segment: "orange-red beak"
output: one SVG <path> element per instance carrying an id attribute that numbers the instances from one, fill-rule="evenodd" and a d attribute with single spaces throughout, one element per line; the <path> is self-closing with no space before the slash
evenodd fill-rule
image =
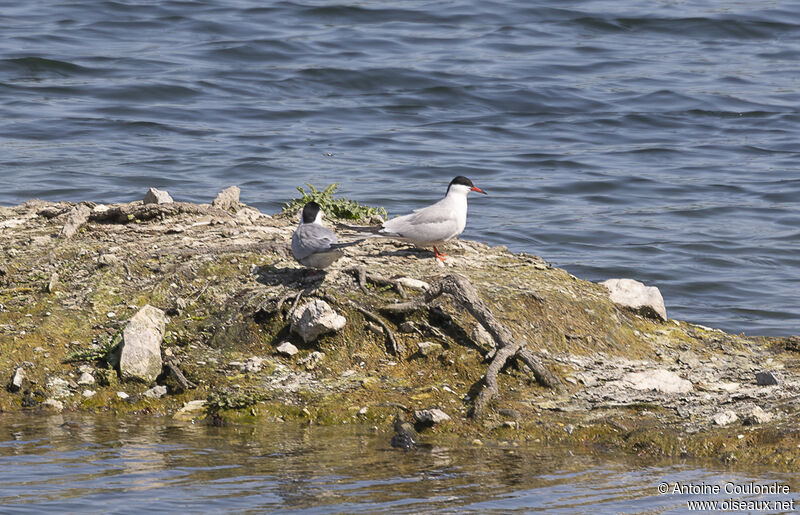
<path id="1" fill-rule="evenodd" d="M 486 192 L 475 186 L 474 185 L 471 189 L 471 191 L 473 191 L 484 194 L 484 195 L 488 195 Z"/>

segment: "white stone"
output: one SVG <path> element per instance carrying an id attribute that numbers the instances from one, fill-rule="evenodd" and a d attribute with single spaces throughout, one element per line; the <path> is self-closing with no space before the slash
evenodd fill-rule
<path id="1" fill-rule="evenodd" d="M 90 385 L 95 383 L 95 379 L 92 374 L 87 372 L 83 372 L 77 382 L 80 385 Z"/>
<path id="2" fill-rule="evenodd" d="M 26 379 L 26 375 L 24 369 L 21 367 L 17 367 L 14 374 L 11 382 L 9 386 L 9 390 L 13 392 L 19 391 L 23 386 Z"/>
<path id="3" fill-rule="evenodd" d="M 424 356 L 429 356 L 433 354 L 439 353 L 443 351 L 443 346 L 438 343 L 426 341 L 419 343 L 419 353 Z"/>
<path id="4" fill-rule="evenodd" d="M 247 359 L 245 363 L 243 364 L 242 371 L 249 373 L 256 373 L 262 370 L 263 366 L 263 359 L 255 356 Z"/>
<path id="5" fill-rule="evenodd" d="M 129 398 L 130 396 L 125 392 L 119 391 L 117 392 L 116 393 L 117 397 L 124 400 Z"/>
<path id="6" fill-rule="evenodd" d="M 280 353 L 287 356 L 293 356 L 299 352 L 298 348 L 291 343 L 287 341 L 285 341 L 278 346 L 276 350 Z"/>
<path id="7" fill-rule="evenodd" d="M 144 204 L 165 204 L 174 203 L 172 198 L 167 191 L 159 190 L 155 188 L 150 188 L 144 198 Z"/>
<path id="8" fill-rule="evenodd" d="M 712 391 L 722 391 L 730 393 L 734 392 L 740 388 L 740 383 L 732 382 L 720 382 L 718 383 L 707 383 L 705 386 L 706 389 Z"/>
<path id="9" fill-rule="evenodd" d="M 45 407 L 56 411 L 60 411 L 63 410 L 63 403 L 58 400 L 51 398 L 44 400 L 43 405 Z"/>
<path id="10" fill-rule="evenodd" d="M 735 422 L 738 420 L 736 413 L 730 410 L 726 410 L 721 412 L 717 413 L 711 417 L 712 422 L 717 425 L 721 426 L 725 426 Z"/>
<path id="11" fill-rule="evenodd" d="M 743 415 L 743 424 L 748 425 L 756 425 L 770 422 L 773 418 L 773 415 L 764 411 L 763 409 L 758 406 L 754 406 L 749 410 L 745 411 L 742 415 Z"/>
<path id="12" fill-rule="evenodd" d="M 61 378 L 57 377 L 51 377 L 46 384 L 47 388 L 52 394 L 54 398 L 62 398 L 70 396 L 71 392 L 69 388 L 69 382 Z"/>
<path id="13" fill-rule="evenodd" d="M 609 291 L 612 302 L 632 309 L 643 314 L 650 316 L 654 315 L 662 320 L 667 321 L 667 315 L 666 310 L 662 296 L 658 288 L 650 286 L 646 286 L 642 283 L 631 279 L 609 279 L 599 284 L 604 285 Z"/>
<path id="14" fill-rule="evenodd" d="M 692 383 L 682 378 L 673 372 L 663 369 L 656 369 L 639 372 L 631 372 L 622 377 L 622 381 L 629 384 L 631 388 L 638 390 L 655 390 L 664 393 L 687 393 L 693 389 Z"/>
<path id="15" fill-rule="evenodd" d="M 158 385 L 149 389 L 142 393 L 143 397 L 153 398 L 155 399 L 163 397 L 167 392 L 167 387 L 162 385 Z"/>
<path id="16" fill-rule="evenodd" d="M 24 224 L 27 220 L 25 219 L 11 219 L 0 222 L 0 228 L 12 228 L 17 227 Z"/>
<path id="17" fill-rule="evenodd" d="M 430 284 L 424 281 L 419 280 L 407 277 L 401 277 L 395 280 L 403 286 L 410 289 L 422 291 L 426 291 L 430 288 Z"/>
<path id="18" fill-rule="evenodd" d="M 311 370 L 315 369 L 318 364 L 324 359 L 325 353 L 317 351 L 314 351 L 306 357 L 300 360 L 299 360 L 298 364 L 305 365 L 306 370 Z"/>
<path id="19" fill-rule="evenodd" d="M 87 389 L 82 392 L 83 397 L 88 398 L 89 398 L 95 395 L 96 393 L 96 391 Z"/>
<path id="20" fill-rule="evenodd" d="M 346 318 L 337 313 L 323 300 L 315 299 L 296 309 L 290 316 L 292 332 L 300 335 L 306 343 L 313 341 L 323 334 L 340 330 L 346 325 Z"/>
<path id="21" fill-rule="evenodd" d="M 150 305 L 144 305 L 129 321 L 123 331 L 123 340 L 120 358 L 120 365 L 121 379 L 126 380 L 131 379 L 149 383 L 155 380 L 162 370 L 161 345 L 165 330 L 166 318 L 163 311 Z"/>
<path id="22" fill-rule="evenodd" d="M 414 417 L 418 422 L 428 424 L 434 424 L 450 420 L 452 418 L 440 409 L 434 408 L 432 409 L 418 410 L 414 411 Z"/>
<path id="23" fill-rule="evenodd" d="M 173 417 L 179 420 L 190 420 L 197 416 L 201 415 L 205 411 L 206 400 L 194 400 L 183 404 L 182 408 L 177 411 Z"/>

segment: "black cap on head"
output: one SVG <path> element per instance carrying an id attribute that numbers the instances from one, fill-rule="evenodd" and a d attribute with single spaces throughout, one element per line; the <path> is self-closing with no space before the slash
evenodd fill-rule
<path id="1" fill-rule="evenodd" d="M 457 176 L 452 180 L 448 186 L 448 192 L 449 194 L 450 187 L 454 185 L 462 185 L 468 187 L 472 191 L 478 192 L 486 195 L 486 192 L 475 186 L 474 185 L 471 180 L 463 176 Z"/>
<path id="2" fill-rule="evenodd" d="M 316 220 L 317 216 L 321 209 L 321 206 L 317 203 L 312 201 L 305 204 L 302 214 L 302 219 L 304 224 L 308 224 L 312 223 Z"/>
<path id="3" fill-rule="evenodd" d="M 474 186 L 471 180 L 463 176 L 456 176 L 450 183 L 448 187 L 449 190 L 449 187 L 456 184 L 461 185 L 467 186 L 471 188 L 474 187 Z"/>

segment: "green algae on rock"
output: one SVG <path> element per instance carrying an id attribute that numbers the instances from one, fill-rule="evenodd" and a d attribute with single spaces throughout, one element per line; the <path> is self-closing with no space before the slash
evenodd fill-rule
<path id="1" fill-rule="evenodd" d="M 223 209 L 191 203 L 99 205 L 33 201 L 0 210 L 0 366 L 9 387 L 0 393 L 2 411 L 51 409 L 147 413 L 240 422 L 269 419 L 319 424 L 369 423 L 389 432 L 398 412 L 439 409 L 451 419 L 422 430 L 420 439 L 522 440 L 587 452 L 617 451 L 658 456 L 713 456 L 726 462 L 763 463 L 789 468 L 800 466 L 800 434 L 794 424 L 800 391 L 797 338 L 747 338 L 684 322 L 647 318 L 612 303 L 604 286 L 576 278 L 534 256 L 462 240 L 449 243 L 447 263 L 440 265 L 429 253 L 398 242 L 372 239 L 346 251 L 346 256 L 324 275 L 311 276 L 295 264 L 287 249 L 295 221 L 268 216 L 238 202 Z M 110 355 L 129 319 L 148 303 L 168 315 L 162 347 L 163 368 L 155 383 L 167 386 L 168 394 L 158 399 L 142 395 L 155 384 L 120 380 Z M 559 379 L 560 388 L 545 387 L 527 370 L 524 355 L 515 352 L 495 370 L 496 394 L 488 399 L 479 417 L 468 416 L 486 386 L 487 369 L 499 351 L 496 334 L 488 334 L 470 310 L 450 293 L 429 296 L 429 289 L 454 273 L 464 277 L 507 334 L 507 340 L 536 356 Z M 342 329 L 307 342 L 290 331 L 289 315 L 303 301 L 323 298 L 348 320 Z M 642 386 L 642 377 L 679 377 L 677 391 Z M 724 426 L 714 425 L 714 417 L 729 409 L 740 419 Z M 759 385 L 755 378 L 759 372 L 775 372 L 779 385 Z M 89 396 L 77 381 L 87 372 L 96 379 Z M 287 341 L 299 350 L 292 356 L 276 350 Z M 69 222 L 69 237 L 59 237 Z"/>

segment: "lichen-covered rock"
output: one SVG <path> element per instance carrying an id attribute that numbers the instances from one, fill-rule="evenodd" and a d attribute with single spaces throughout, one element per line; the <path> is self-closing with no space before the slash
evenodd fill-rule
<path id="1" fill-rule="evenodd" d="M 327 302 L 319 299 L 315 299 L 297 308 L 292 314 L 290 319 L 291 323 L 291 331 L 301 336 L 306 343 L 316 340 L 320 335 L 341 330 L 346 325 L 346 319 L 331 308 Z"/>
<path id="2" fill-rule="evenodd" d="M 615 303 L 632 309 L 644 315 L 661 319 L 663 321 L 667 321 L 667 315 L 666 310 L 662 296 L 658 288 L 651 286 L 649 287 L 638 281 L 630 279 L 609 279 L 599 284 L 603 285 L 609 290 L 611 300 Z"/>
<path id="3" fill-rule="evenodd" d="M 638 390 L 655 390 L 664 393 L 686 393 L 692 390 L 692 384 L 690 381 L 683 379 L 675 373 L 664 369 L 657 369 L 638 372 L 631 372 L 622 377 L 622 381 L 627 384 L 632 388 Z"/>
<path id="4" fill-rule="evenodd" d="M 155 188 L 150 188 L 143 200 L 144 204 L 166 204 L 173 203 L 173 199 L 167 191 L 159 190 Z"/>
<path id="5" fill-rule="evenodd" d="M 160 373 L 162 368 L 161 349 L 161 343 L 164 335 L 166 320 L 163 311 L 147 304 L 137 312 L 129 321 L 123 331 L 123 340 L 119 366 L 122 380 L 136 380 L 151 384 Z"/>

